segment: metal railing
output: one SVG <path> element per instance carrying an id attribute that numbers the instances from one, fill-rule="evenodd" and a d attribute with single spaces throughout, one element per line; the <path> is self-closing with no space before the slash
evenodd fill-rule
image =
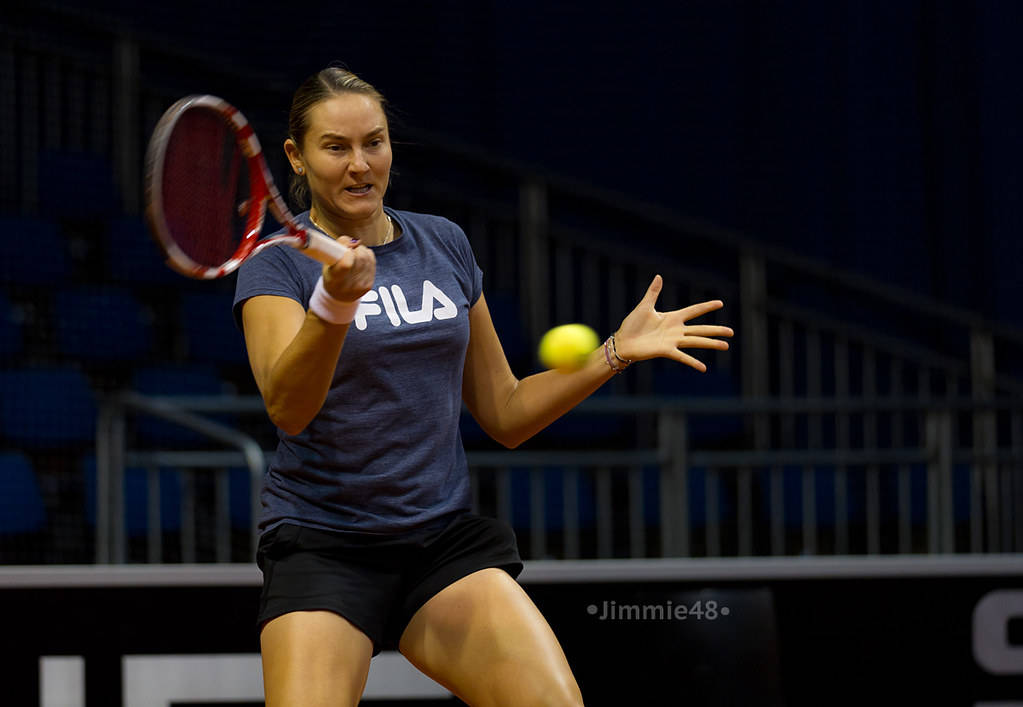
<path id="1" fill-rule="evenodd" d="M 97 421 L 96 454 L 97 459 L 96 530 L 96 563 L 122 563 L 126 561 L 125 504 L 125 469 L 130 466 L 145 468 L 147 472 L 147 562 L 157 562 L 163 559 L 159 469 L 171 467 L 188 470 L 204 470 L 216 474 L 215 529 L 217 561 L 226 562 L 230 560 L 227 501 L 226 470 L 234 466 L 245 466 L 249 472 L 252 526 L 250 534 L 254 554 L 258 533 L 255 523 L 260 509 L 259 491 L 266 467 L 265 454 L 253 438 L 235 429 L 197 414 L 169 401 L 127 391 L 107 397 L 101 404 Z M 188 429 L 233 451 L 139 449 L 128 446 L 126 431 L 128 416 L 152 416 Z M 195 487 L 182 478 L 181 556 L 184 562 L 195 562 Z"/>
<path id="2" fill-rule="evenodd" d="M 587 401 L 570 414 L 584 427 L 612 420 L 627 428 L 651 427 L 639 436 L 653 439 L 652 444 L 631 449 L 593 449 L 593 441 L 555 450 L 471 450 L 468 454 L 475 508 L 507 521 L 517 530 L 524 558 L 537 559 L 952 553 L 1004 553 L 1023 549 L 1023 403 L 998 399 L 981 404 L 969 399 L 699 399 L 614 397 Z M 243 434 L 228 435 L 198 415 L 228 412 L 263 416 L 261 400 L 248 397 L 194 397 L 146 399 L 131 393 L 106 403 L 98 442 L 109 465 L 101 485 L 113 499 L 124 460 L 168 466 L 222 468 L 248 461 L 254 483 L 262 472 L 262 458 Z M 238 448 L 233 452 L 191 452 L 125 448 L 122 416 L 141 412 L 184 424 Z M 776 431 L 786 419 L 805 432 L 815 427 L 826 429 L 825 442 L 800 432 L 793 444 L 757 448 L 743 431 L 742 421 L 765 417 Z M 101 561 L 122 561 L 117 501 L 109 501 L 107 541 L 114 545 L 96 557 Z M 972 435 L 972 415 L 994 415 L 996 435 L 992 446 L 978 446 Z M 726 439 L 714 434 L 716 426 L 739 431 Z M 854 436 L 837 434 L 842 428 L 856 429 Z"/>

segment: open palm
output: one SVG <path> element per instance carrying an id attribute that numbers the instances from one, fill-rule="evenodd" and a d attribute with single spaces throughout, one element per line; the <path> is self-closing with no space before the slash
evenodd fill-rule
<path id="1" fill-rule="evenodd" d="M 690 366 L 702 372 L 706 372 L 706 365 L 681 349 L 703 349 L 728 350 L 729 343 L 716 337 L 732 337 L 734 332 L 730 327 L 713 325 L 689 325 L 688 321 L 724 307 L 723 302 L 719 300 L 707 301 L 669 312 L 660 312 L 655 309 L 655 304 L 663 286 L 661 275 L 656 275 L 642 300 L 624 320 L 614 336 L 618 355 L 629 360 L 643 360 L 659 357 L 668 358 Z"/>

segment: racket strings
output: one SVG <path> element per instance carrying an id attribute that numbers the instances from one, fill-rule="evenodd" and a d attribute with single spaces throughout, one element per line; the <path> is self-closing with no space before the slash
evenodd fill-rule
<path id="1" fill-rule="evenodd" d="M 207 267 L 219 267 L 231 258 L 239 248 L 245 234 L 245 223 L 249 205 L 249 178 L 246 159 L 239 148 L 233 132 L 215 111 L 194 107 L 180 115 L 168 139 L 163 164 L 161 183 L 164 217 L 171 236 L 180 249 L 193 261 Z"/>

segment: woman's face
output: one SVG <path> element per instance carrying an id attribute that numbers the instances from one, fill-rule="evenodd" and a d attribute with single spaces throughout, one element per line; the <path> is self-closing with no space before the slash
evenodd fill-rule
<path id="1" fill-rule="evenodd" d="M 315 105 L 308 114 L 308 127 L 299 156 L 289 151 L 293 165 L 304 167 L 314 205 L 343 219 L 360 220 L 374 216 L 382 210 L 382 201 L 388 185 L 392 156 L 386 117 L 378 101 L 362 94 L 346 93 L 329 98 Z"/>

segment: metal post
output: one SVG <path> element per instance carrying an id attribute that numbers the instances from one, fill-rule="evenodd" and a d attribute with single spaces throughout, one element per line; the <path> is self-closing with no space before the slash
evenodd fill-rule
<path id="1" fill-rule="evenodd" d="M 972 399 L 976 406 L 973 417 L 974 477 L 979 483 L 975 484 L 974 491 L 978 494 L 983 494 L 983 509 L 980 514 L 987 520 L 985 525 L 980 518 L 971 518 L 971 530 L 976 524 L 976 529 L 971 534 L 971 552 L 983 551 L 1000 552 L 1000 541 L 999 484 L 995 454 L 997 450 L 997 428 L 995 411 L 987 405 L 994 399 L 996 373 L 993 338 L 990 332 L 974 328 L 971 332 L 970 345 Z"/>
<path id="2" fill-rule="evenodd" d="M 108 481 L 109 506 L 110 542 L 110 561 L 117 564 L 123 564 L 126 558 L 124 481 L 125 477 L 125 416 L 123 407 L 119 405 L 115 408 L 116 414 L 111 418 L 110 433 L 110 461 Z"/>
<path id="3" fill-rule="evenodd" d="M 197 486 L 194 469 L 182 470 L 180 477 L 181 499 L 181 554 L 182 562 L 189 564 L 197 561 L 197 530 L 196 526 L 197 506 L 196 500 Z"/>
<path id="4" fill-rule="evenodd" d="M 231 538 L 229 469 L 214 470 L 214 501 L 215 511 L 214 515 L 215 531 L 215 558 L 217 562 L 229 562 L 231 558 Z"/>
<path id="5" fill-rule="evenodd" d="M 579 469 L 575 466 L 569 466 L 564 473 L 564 496 L 565 500 L 564 511 L 564 522 L 565 534 L 563 559 L 578 559 L 580 555 L 580 534 L 579 511 Z"/>
<path id="6" fill-rule="evenodd" d="M 1023 460 L 1023 420 L 1023 414 L 1018 410 L 1013 410 L 1010 436 L 1012 440 L 1013 460 L 1013 512 L 1015 517 L 1014 522 L 1015 529 L 1013 534 L 1016 554 L 1023 552 Z"/>
<path id="7" fill-rule="evenodd" d="M 665 557 L 686 556 L 690 553 L 688 499 L 687 463 L 688 449 L 686 413 L 662 411 L 658 419 L 659 435 L 659 452 L 661 459 L 661 484 L 660 507 L 661 533 L 661 554 Z"/>
<path id="8" fill-rule="evenodd" d="M 928 508 L 927 528 L 929 553 L 954 553 L 954 518 L 952 514 L 951 496 L 953 459 L 952 438 L 952 413 L 947 409 L 935 409 L 926 413 L 925 424 L 925 433 L 928 462 L 928 479 L 927 486 Z"/>
<path id="9" fill-rule="evenodd" d="M 20 150 L 21 163 L 18 176 L 21 187 L 21 208 L 24 213 L 35 214 L 38 207 L 40 133 L 39 126 L 39 102 L 36 87 L 38 82 L 37 59 L 34 55 L 25 54 L 21 60 L 21 72 L 22 90 L 20 96 L 20 117 L 18 139 Z M 11 158 L 5 156 L 5 161 Z"/>
<path id="10" fill-rule="evenodd" d="M 754 523 L 753 516 L 752 469 L 748 466 L 742 466 L 737 471 L 737 486 L 738 504 L 737 513 L 738 535 L 738 555 L 744 557 L 753 555 L 753 527 Z"/>
<path id="11" fill-rule="evenodd" d="M 613 556 L 614 521 L 612 497 L 612 471 L 610 466 L 603 465 L 595 467 L 596 507 L 596 519 L 597 557 L 602 560 Z"/>
<path id="12" fill-rule="evenodd" d="M 24 175 L 19 175 L 18 151 L 19 147 L 18 114 L 18 100 L 14 50 L 10 43 L 2 43 L 0 47 L 0 93 L 4 98 L 0 103 L 0 154 L 5 155 L 0 161 L 0 210 L 14 212 L 21 205 L 22 197 L 19 193 L 19 188 L 28 188 L 25 184 L 19 187 L 19 183 L 24 180 Z"/>
<path id="13" fill-rule="evenodd" d="M 538 180 L 527 180 L 520 185 L 520 263 L 521 280 L 520 287 L 521 308 L 530 340 L 537 341 L 550 326 L 550 307 L 547 244 L 549 221 L 546 186 Z"/>
<path id="14" fill-rule="evenodd" d="M 496 505 L 497 519 L 512 524 L 512 503 L 510 469 L 506 466 L 501 466 L 495 469 Z"/>
<path id="15" fill-rule="evenodd" d="M 868 464 L 866 471 L 866 502 L 867 548 L 868 554 L 876 555 L 881 553 L 880 467 L 876 464 Z M 874 349 L 867 347 L 863 354 L 863 396 L 872 401 L 876 399 L 877 383 L 877 369 Z M 865 449 L 876 451 L 878 446 L 877 439 L 878 424 L 876 412 L 870 411 L 863 414 L 863 445 Z M 893 375 L 892 386 L 896 385 Z"/>
<path id="16" fill-rule="evenodd" d="M 643 482 L 643 469 L 639 465 L 626 470 L 628 480 L 629 532 L 629 557 L 634 558 L 646 557 Z"/>
<path id="17" fill-rule="evenodd" d="M 543 467 L 535 466 L 528 469 L 528 478 L 530 494 L 530 552 L 532 559 L 544 559 L 547 553 L 546 532 L 546 500 L 544 472 Z"/>
<path id="18" fill-rule="evenodd" d="M 139 132 L 139 89 L 140 59 L 138 42 L 133 38 L 122 35 L 115 42 L 113 52 L 113 113 L 112 117 L 114 166 L 124 210 L 131 214 L 140 213 L 141 191 L 139 187 L 142 167 L 139 152 L 140 137 Z"/>
<path id="19" fill-rule="evenodd" d="M 802 470 L 802 554 L 815 555 L 818 549 L 817 536 L 818 530 L 816 508 L 816 485 L 815 466 L 806 463 Z M 817 328 L 808 329 L 806 336 L 806 385 L 808 398 L 819 399 L 822 395 L 823 386 L 821 333 Z M 821 410 L 815 410 L 809 414 L 807 436 L 808 449 L 819 450 L 823 445 L 823 414 Z"/>
<path id="20" fill-rule="evenodd" d="M 1021 468 L 1021 460 L 1023 460 L 1023 415 L 1017 410 L 1013 410 L 1011 416 L 1010 433 L 1013 462 L 1011 468 L 1013 472 L 1014 546 L 1013 551 L 1018 552 L 1023 552 L 1023 468 Z"/>
<path id="21" fill-rule="evenodd" d="M 721 488 L 721 480 L 719 470 L 716 466 L 707 466 L 705 473 L 705 536 L 706 556 L 711 557 L 721 557 L 722 553 L 721 540 L 720 498 Z"/>
<path id="22" fill-rule="evenodd" d="M 100 406 L 97 418 L 97 426 L 95 450 L 96 456 L 96 495 L 95 516 L 96 520 L 95 549 L 95 563 L 100 564 L 110 563 L 110 503 L 109 496 L 111 453 L 111 419 L 114 414 L 113 403 L 107 402 Z"/>
<path id="23" fill-rule="evenodd" d="M 163 562 L 162 541 L 163 519 L 161 513 L 161 470 L 155 465 L 151 465 L 146 469 L 147 489 L 147 562 L 152 563 Z"/>
<path id="24" fill-rule="evenodd" d="M 765 349 L 768 340 L 766 268 L 763 256 L 745 248 L 740 255 L 740 290 L 742 393 L 745 398 L 766 398 L 769 391 L 769 356 Z M 765 449 L 769 443 L 769 418 L 764 412 L 753 415 L 753 438 L 756 449 Z M 791 365 L 791 361 L 781 361 L 780 366 Z"/>
<path id="25" fill-rule="evenodd" d="M 768 483 L 769 483 L 770 511 L 771 555 L 785 555 L 785 524 L 784 479 L 782 468 L 773 465 L 769 470 Z"/>
<path id="26" fill-rule="evenodd" d="M 260 519 L 262 512 L 262 505 L 261 496 L 263 477 L 265 469 L 260 469 L 258 475 L 253 467 L 250 471 L 249 477 L 250 489 L 249 499 L 251 516 L 250 521 L 251 549 L 251 558 L 255 558 L 258 550 L 259 541 L 261 533 L 259 526 Z M 478 472 L 474 477 L 478 481 Z M 478 500 L 475 507 L 478 508 Z"/>
<path id="27" fill-rule="evenodd" d="M 832 500 L 834 511 L 834 553 L 842 555 L 849 553 L 849 520 L 848 468 L 845 462 L 841 461 L 834 470 L 834 490 Z M 846 336 L 840 333 L 835 338 L 833 359 L 835 371 L 835 397 L 841 400 L 846 399 L 850 396 L 849 353 L 849 344 Z M 836 434 L 837 438 L 836 443 L 840 456 L 844 455 L 850 447 L 850 414 L 838 409 L 835 416 Z"/>

